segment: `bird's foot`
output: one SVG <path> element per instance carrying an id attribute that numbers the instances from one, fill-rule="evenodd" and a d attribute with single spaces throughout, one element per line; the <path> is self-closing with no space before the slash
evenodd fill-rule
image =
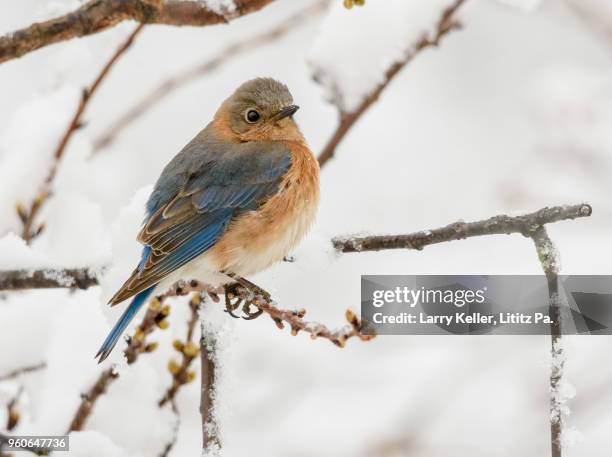
<path id="1" fill-rule="evenodd" d="M 227 271 L 223 271 L 221 272 L 234 280 L 237 284 L 242 286 L 248 290 L 255 295 L 260 295 L 264 300 L 269 301 L 272 299 L 269 293 L 255 284 L 244 278 L 234 273 Z"/>
<path id="2" fill-rule="evenodd" d="M 263 310 L 256 305 L 253 300 L 248 300 L 250 301 L 245 301 L 245 302 L 242 308 L 243 315 L 242 318 L 246 320 L 252 320 L 260 316 L 263 312 Z M 255 306 L 255 311 L 251 311 L 251 306 Z"/>
<path id="3" fill-rule="evenodd" d="M 232 283 L 234 284 L 224 285 L 225 305 L 225 311 L 231 316 L 235 318 L 241 317 L 233 313 L 239 307 L 243 300 L 238 296 L 237 289 L 238 283 Z M 232 297 L 239 297 L 232 301 Z"/>
<path id="4" fill-rule="evenodd" d="M 240 276 L 229 272 L 223 273 L 232 278 L 235 282 L 225 286 L 226 310 L 232 317 L 240 317 L 233 313 L 238 307 L 242 306 L 243 319 L 250 320 L 257 318 L 264 312 L 258 305 L 258 301 L 260 296 L 264 301 L 269 302 L 271 298 L 270 294 L 255 284 Z M 243 288 L 255 296 L 248 299 L 240 298 L 239 287 Z M 230 300 L 234 297 L 239 297 L 233 302 Z M 251 307 L 255 308 L 254 312 Z"/>

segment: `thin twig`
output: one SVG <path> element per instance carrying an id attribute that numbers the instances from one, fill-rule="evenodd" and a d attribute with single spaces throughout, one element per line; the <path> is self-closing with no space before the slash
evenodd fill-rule
<path id="1" fill-rule="evenodd" d="M 85 393 L 81 395 L 81 402 L 72 420 L 67 433 L 82 430 L 86 421 L 89 417 L 97 400 L 106 392 L 109 385 L 118 377 L 118 373 L 111 367 L 103 371 L 90 389 Z"/>
<path id="2" fill-rule="evenodd" d="M 284 19 L 278 24 L 264 32 L 228 46 L 209 59 L 164 80 L 120 116 L 93 142 L 93 154 L 111 144 L 127 127 L 138 119 L 155 105 L 159 103 L 174 91 L 221 67 L 230 60 L 240 55 L 252 52 L 256 49 L 265 45 L 276 41 L 286 35 L 297 27 L 305 24 L 307 20 L 321 13 L 329 2 L 328 0 L 322 0 L 299 11 L 288 18 Z"/>
<path id="3" fill-rule="evenodd" d="M 5 374 L 0 376 L 0 382 L 14 379 L 19 377 L 25 374 L 42 370 L 42 369 L 46 368 L 46 362 L 42 362 L 37 364 L 28 366 L 21 367 Z"/>
<path id="4" fill-rule="evenodd" d="M 340 347 L 344 347 L 346 342 L 349 338 L 356 337 L 364 341 L 372 339 L 371 329 L 366 328 L 359 318 L 350 310 L 346 310 L 345 317 L 349 324 L 333 330 L 321 323 L 304 320 L 306 309 L 287 310 L 279 308 L 271 298 L 268 292 L 251 283 L 253 287 L 248 288 L 240 284 L 226 297 L 230 300 L 235 300 L 243 306 L 243 312 L 252 305 L 270 316 L 279 329 L 283 329 L 285 323 L 290 326 L 291 334 L 295 336 L 301 331 L 310 334 L 312 339 L 321 338 L 326 339 Z M 190 281 L 179 281 L 166 292 L 163 296 L 182 296 L 194 292 L 204 292 L 210 295 L 214 302 L 219 302 L 218 294 L 226 293 L 224 289 L 211 287 L 200 281 L 192 280 Z M 240 277 L 234 276 L 237 282 L 243 281 Z M 235 309 L 239 306 L 234 304 Z"/>
<path id="5" fill-rule="evenodd" d="M 177 339 L 173 343 L 174 348 L 181 353 L 182 360 L 180 365 L 173 360 L 169 361 L 168 368 L 172 376 L 172 381 L 171 385 L 166 391 L 163 397 L 158 402 L 158 406 L 163 407 L 169 401 L 173 403 L 176 395 L 181 387 L 195 379 L 195 373 L 189 370 L 191 364 L 197 357 L 199 353 L 199 348 L 193 341 L 193 336 L 196 324 L 198 321 L 198 309 L 202 301 L 201 295 L 197 293 L 192 296 L 189 304 L 191 312 L 190 318 L 187 324 L 187 330 L 186 337 L 184 342 Z"/>
<path id="6" fill-rule="evenodd" d="M 280 309 L 272 302 L 266 301 L 260 297 L 253 300 L 253 305 L 259 308 L 270 316 L 276 324 L 279 329 L 284 329 L 284 323 L 290 324 L 291 334 L 295 336 L 301 331 L 310 334 L 311 339 L 323 338 L 328 340 L 340 347 L 344 347 L 348 339 L 355 337 L 363 341 L 368 341 L 375 337 L 371 332 L 368 334 L 363 333 L 365 329 L 357 315 L 349 309 L 344 313 L 348 324 L 336 329 L 331 329 L 323 324 L 317 322 L 307 321 L 303 319 L 306 313 L 305 309 L 291 310 Z"/>
<path id="7" fill-rule="evenodd" d="M 467 222 L 459 221 L 441 228 L 400 235 L 370 236 L 353 236 L 337 237 L 332 240 L 333 246 L 339 251 L 347 253 L 352 252 L 377 251 L 391 249 L 407 249 L 420 250 L 424 247 L 433 244 L 479 236 L 488 235 L 519 233 L 530 237 L 533 229 L 546 224 L 590 216 L 592 212 L 591 206 L 583 202 L 582 204 L 550 207 L 543 208 L 533 213 L 517 216 L 500 215 L 484 220 L 473 222 Z"/>
<path id="8" fill-rule="evenodd" d="M 17 409 L 17 404 L 25 388 L 21 385 L 16 394 L 10 400 L 7 405 L 7 417 L 6 430 L 10 432 L 18 425 L 20 419 L 20 415 Z"/>
<path id="9" fill-rule="evenodd" d="M 146 353 L 154 351 L 157 347 L 157 342 L 147 343 L 145 338 L 158 327 L 164 329 L 168 327 L 168 322 L 166 319 L 170 311 L 169 305 L 163 305 L 163 300 L 157 297 L 149 302 L 148 308 L 141 322 L 135 331 L 134 335 L 128 339 L 128 344 L 124 352 L 128 365 L 135 363 L 141 353 Z M 82 430 L 93 409 L 96 402 L 107 390 L 109 386 L 114 380 L 118 378 L 118 374 L 112 367 L 102 371 L 96 381 L 86 394 L 82 394 L 82 400 L 72 419 L 68 432 Z"/>
<path id="10" fill-rule="evenodd" d="M 360 105 L 354 110 L 350 112 L 343 112 L 339 106 L 340 122 L 320 154 L 318 160 L 321 167 L 327 163 L 334 155 L 337 147 L 350 130 L 370 107 L 377 101 L 381 94 L 399 72 L 423 50 L 430 47 L 435 47 L 439 45 L 442 38 L 450 32 L 459 28 L 459 24 L 454 17 L 459 8 L 464 4 L 466 0 L 456 0 L 456 2 L 443 11 L 437 25 L 433 37 L 426 34 L 414 45 L 409 48 L 402 59 L 394 63 L 386 70 L 383 81 L 361 101 Z"/>
<path id="11" fill-rule="evenodd" d="M 170 453 L 176 444 L 178 437 L 180 428 L 181 420 L 179 412 L 175 401 L 174 400 L 171 402 L 172 410 L 175 415 L 175 422 L 173 426 L 173 433 L 171 438 L 169 442 L 165 446 L 162 451 L 159 455 L 159 457 L 168 457 Z"/>
<path id="12" fill-rule="evenodd" d="M 203 26 L 225 23 L 233 19 L 261 9 L 274 0 L 234 0 L 234 9 L 223 11 L 217 9 L 213 10 L 205 2 L 198 0 L 167 1 L 159 0 L 90 0 L 79 8 L 65 15 L 46 21 L 33 24 L 23 29 L 9 33 L 0 38 L 0 63 L 23 56 L 28 53 L 46 46 L 73 38 L 86 36 L 100 32 L 127 20 L 133 20 L 141 23 L 152 24 Z"/>
<path id="13" fill-rule="evenodd" d="M 215 383 L 217 376 L 216 353 L 216 340 L 213 333 L 206 331 L 203 320 L 201 326 L 200 350 L 201 358 L 201 397 L 200 410 L 201 416 L 203 444 L 203 455 L 217 456 L 221 447 L 221 442 L 219 434 L 215 408 Z"/>
<path id="14" fill-rule="evenodd" d="M 58 162 L 61 158 L 71 137 L 82 125 L 81 120 L 88 103 L 97 89 L 108 74 L 110 70 L 120 57 L 131 46 L 138 35 L 144 28 L 144 24 L 139 24 L 119 47 L 104 66 L 92 84 L 88 88 L 84 90 L 79 104 L 63 136 L 54 153 L 54 165 L 46 181 L 50 182 L 54 177 L 57 171 Z"/>
<path id="15" fill-rule="evenodd" d="M 17 212 L 22 222 L 22 237 L 28 244 L 43 231 L 44 225 L 35 226 L 35 220 L 42 207 L 49 197 L 51 193 L 52 183 L 55 178 L 61 160 L 68 144 L 75 132 L 82 127 L 82 118 L 88 104 L 91 100 L 94 94 L 119 58 L 123 55 L 132 44 L 134 40 L 144 27 L 144 24 L 139 24 L 122 44 L 117 49 L 103 67 L 91 85 L 83 90 L 78 106 L 72 118 L 53 153 L 53 160 L 51 168 L 42 187 L 27 209 L 21 204 L 17 204 Z"/>
<path id="16" fill-rule="evenodd" d="M 558 252 L 554 244 L 548 235 L 545 227 L 539 226 L 530 233 L 547 280 L 549 295 L 549 315 L 551 319 L 551 362 L 550 385 L 550 423 L 551 457 L 562 457 L 563 407 L 560 395 L 560 386 L 564 370 L 565 358 L 562 343 L 562 318 L 560 308 L 560 302 L 558 278 L 560 261 L 558 257 Z"/>

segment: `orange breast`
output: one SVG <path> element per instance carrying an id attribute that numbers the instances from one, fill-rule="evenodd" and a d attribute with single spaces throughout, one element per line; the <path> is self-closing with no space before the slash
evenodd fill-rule
<path id="1" fill-rule="evenodd" d="M 279 261 L 291 251 L 304 236 L 314 221 L 319 198 L 319 167 L 316 159 L 304 142 L 285 142 L 292 155 L 292 165 L 282 180 L 279 192 L 268 200 L 259 210 L 246 213 L 232 221 L 227 231 L 210 252 L 210 260 L 220 270 L 231 271 L 239 275 L 251 275 L 260 271 Z"/>

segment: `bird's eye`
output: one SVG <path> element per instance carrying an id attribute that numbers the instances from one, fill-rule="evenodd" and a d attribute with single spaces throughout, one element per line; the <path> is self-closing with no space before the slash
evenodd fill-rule
<path id="1" fill-rule="evenodd" d="M 257 122 L 260 118 L 260 115 L 258 111 L 254 110 L 248 110 L 245 116 L 247 122 L 249 123 L 253 123 Z"/>

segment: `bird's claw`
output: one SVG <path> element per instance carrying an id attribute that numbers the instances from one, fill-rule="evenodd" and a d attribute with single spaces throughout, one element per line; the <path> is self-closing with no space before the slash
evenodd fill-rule
<path id="1" fill-rule="evenodd" d="M 253 305 L 252 301 L 246 301 L 242 308 L 243 315 L 242 318 L 246 320 L 252 320 L 260 316 L 263 312 L 264 311 L 255 305 Z M 256 310 L 257 311 L 251 312 L 251 305 L 255 306 Z"/>
<path id="2" fill-rule="evenodd" d="M 231 316 L 237 319 L 241 317 L 233 313 L 240 305 L 242 301 L 239 297 L 233 304 L 230 298 L 230 294 L 235 293 L 233 288 L 231 286 L 225 286 L 225 311 Z"/>
<path id="3" fill-rule="evenodd" d="M 242 279 L 238 282 L 230 284 L 224 286 L 225 294 L 225 311 L 233 317 L 237 318 L 241 317 L 246 320 L 252 320 L 260 316 L 264 312 L 258 306 L 253 303 L 253 299 L 245 300 L 239 297 L 238 290 L 240 287 L 245 288 L 252 294 L 256 294 L 262 296 L 266 300 L 270 300 L 270 295 L 251 282 L 240 278 Z M 234 313 L 241 305 L 243 315 L 239 316 Z M 233 303 L 229 297 L 234 296 L 238 297 Z M 252 311 L 252 306 L 255 307 L 255 311 Z"/>

